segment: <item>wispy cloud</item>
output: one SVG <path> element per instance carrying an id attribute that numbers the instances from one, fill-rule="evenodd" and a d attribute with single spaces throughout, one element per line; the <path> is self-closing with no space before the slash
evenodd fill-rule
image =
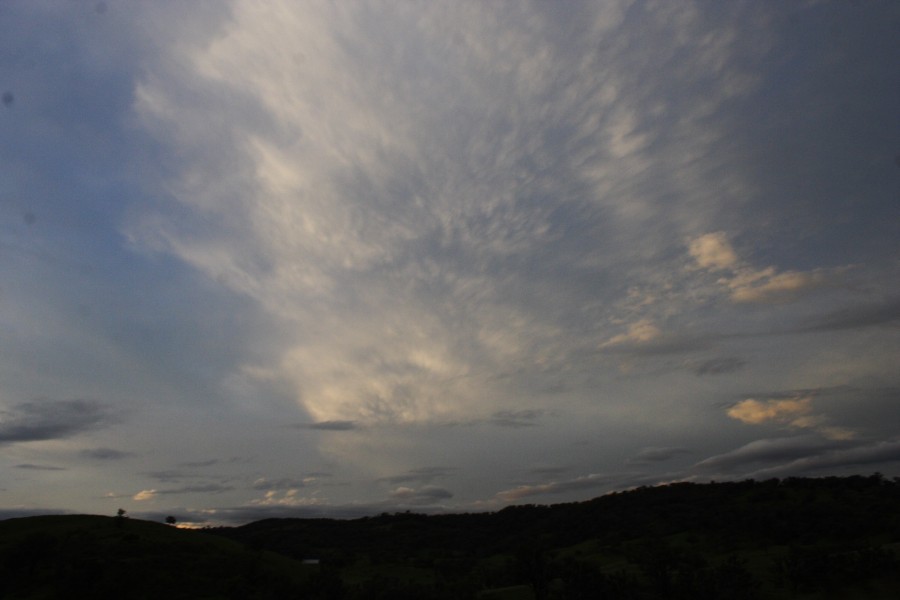
<path id="1" fill-rule="evenodd" d="M 691 366 L 691 370 L 698 376 L 709 376 L 720 375 L 735 372 L 743 368 L 747 364 L 743 359 L 736 357 L 719 357 L 696 363 Z"/>
<path id="2" fill-rule="evenodd" d="M 634 456 L 628 459 L 627 462 L 632 463 L 657 463 L 667 461 L 681 455 L 690 453 L 688 449 L 677 447 L 647 447 L 642 449 Z"/>
<path id="3" fill-rule="evenodd" d="M 424 467 L 408 471 L 402 474 L 383 478 L 382 480 L 393 484 L 408 483 L 429 483 L 436 479 L 445 478 L 455 473 L 457 469 L 448 467 L 436 466 L 431 467 Z"/>
<path id="4" fill-rule="evenodd" d="M 0 444 L 39 441 L 68 438 L 86 432 L 108 427 L 118 421 L 118 413 L 107 405 L 97 401 L 76 399 L 77 400 L 39 400 L 22 403 L 5 410 L 0 410 L 2 417 L 0 424 Z"/>
<path id="5" fill-rule="evenodd" d="M 328 421 L 323 421 L 302 425 L 301 427 L 312 430 L 325 431 L 351 431 L 359 428 L 355 421 L 345 420 L 330 420 Z"/>
<path id="6" fill-rule="evenodd" d="M 15 468 L 20 469 L 28 470 L 51 471 L 64 471 L 68 469 L 61 467 L 49 465 L 42 465 L 27 463 L 15 465 Z"/>
<path id="7" fill-rule="evenodd" d="M 508 410 L 498 411 L 491 415 L 489 423 L 496 426 L 514 428 L 533 427 L 538 425 L 538 421 L 547 415 L 547 411 L 536 409 L 524 409 L 522 410 Z"/>
<path id="8" fill-rule="evenodd" d="M 741 261 L 723 231 L 699 236 L 689 241 L 689 252 L 696 262 L 696 267 L 716 272 L 725 272 L 718 282 L 729 290 L 731 300 L 738 303 L 758 303 L 791 301 L 812 290 L 839 281 L 844 269 L 816 269 L 804 272 L 796 271 L 778 271 L 775 267 L 755 268 Z"/>
<path id="9" fill-rule="evenodd" d="M 79 455 L 90 459 L 97 460 L 110 461 L 121 460 L 135 456 L 137 454 L 130 452 L 122 451 L 110 448 L 102 448 L 85 449 L 79 452 Z"/>
<path id="10" fill-rule="evenodd" d="M 541 484 L 527 484 L 499 492 L 495 498 L 505 503 L 514 503 L 526 498 L 534 496 L 556 495 L 574 491 L 583 491 L 596 490 L 609 486 L 611 479 L 610 475 L 590 474 L 571 479 Z"/>
<path id="11" fill-rule="evenodd" d="M 453 497 L 453 493 L 446 489 L 441 487 L 431 485 L 427 485 L 419 488 L 413 488 L 402 486 L 397 488 L 391 492 L 390 497 L 392 500 L 411 505 L 428 505 L 437 503 L 441 501 L 447 500 Z"/>

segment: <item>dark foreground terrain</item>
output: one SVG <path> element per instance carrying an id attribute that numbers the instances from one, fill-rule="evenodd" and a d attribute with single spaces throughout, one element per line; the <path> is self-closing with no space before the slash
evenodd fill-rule
<path id="1" fill-rule="evenodd" d="M 194 531 L 128 518 L 88 516 L 33 517 L 0 521 L 0 598 L 186 598 L 435 599 L 627 599 L 900 598 L 900 479 L 890 480 L 878 475 L 700 484 L 682 483 L 612 494 L 585 502 L 547 506 L 518 506 L 491 513 L 425 516 L 405 512 L 351 520 L 309 519 L 271 519 L 237 527 Z"/>

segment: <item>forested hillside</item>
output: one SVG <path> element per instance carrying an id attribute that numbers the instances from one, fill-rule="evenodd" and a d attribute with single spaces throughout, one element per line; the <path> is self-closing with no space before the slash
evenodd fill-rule
<path id="1" fill-rule="evenodd" d="M 7 598 L 155 598 L 440 599 L 607 599 L 900 598 L 900 480 L 877 475 L 699 484 L 681 483 L 614 493 L 585 502 L 544 506 L 514 506 L 492 513 L 433 515 L 395 513 L 350 520 L 318 519 L 270 519 L 232 528 L 188 530 L 122 517 L 69 516 L 35 517 L 0 521 L 0 597 Z"/>
<path id="2" fill-rule="evenodd" d="M 324 577 L 331 577 L 334 597 L 369 598 L 426 597 L 443 598 L 491 597 L 488 591 L 507 587 L 509 598 L 722 598 L 818 597 L 824 592 L 853 595 L 864 591 L 867 597 L 900 597 L 897 556 L 900 539 L 900 482 L 877 475 L 701 484 L 682 483 L 611 494 L 586 502 L 545 506 L 514 506 L 489 514 L 425 515 L 402 513 L 346 521 L 326 520 L 268 520 L 216 532 L 259 548 L 298 558 L 319 558 Z"/>

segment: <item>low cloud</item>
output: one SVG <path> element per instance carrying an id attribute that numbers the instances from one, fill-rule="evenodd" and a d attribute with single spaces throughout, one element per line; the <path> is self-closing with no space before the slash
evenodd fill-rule
<path id="1" fill-rule="evenodd" d="M 272 480 L 264 478 L 260 478 L 254 481 L 251 487 L 255 490 L 265 491 L 278 490 L 296 489 L 304 487 L 306 485 L 307 481 L 303 479 L 289 478 L 281 478 Z"/>
<path id="2" fill-rule="evenodd" d="M 864 465 L 873 465 L 900 461 L 900 440 L 872 441 L 863 442 L 829 439 L 813 435 L 805 435 L 784 438 L 764 439 L 753 441 L 732 451 L 705 459 L 694 466 L 695 471 L 713 474 L 717 476 L 751 478 L 765 478 L 808 475 L 825 470 L 837 471 L 846 470 L 855 470 Z"/>
<path id="3" fill-rule="evenodd" d="M 261 506 L 298 507 L 316 506 L 322 503 L 321 499 L 314 497 L 301 496 L 298 489 L 289 489 L 282 492 L 275 490 L 270 490 L 266 492 L 263 498 L 251 501 L 250 505 Z"/>
<path id="4" fill-rule="evenodd" d="M 410 505 L 430 505 L 453 497 L 453 493 L 441 487 L 427 485 L 417 489 L 402 486 L 397 488 L 390 494 L 390 498 L 395 501 Z"/>
<path id="5" fill-rule="evenodd" d="M 646 447 L 639 451 L 634 457 L 630 458 L 627 462 L 632 463 L 657 463 L 670 460 L 680 455 L 690 453 L 688 449 L 677 447 Z"/>
<path id="6" fill-rule="evenodd" d="M 116 422 L 116 415 L 104 404 L 90 400 L 75 399 L 62 401 L 42 400 L 21 403 L 8 410 L 0 410 L 0 444 L 37 441 L 68 438 L 86 432 L 104 428 Z"/>
<path id="7" fill-rule="evenodd" d="M 132 498 L 135 501 L 146 501 L 154 499 L 157 493 L 155 489 L 146 489 L 148 490 L 143 490 L 134 495 Z"/>
<path id="8" fill-rule="evenodd" d="M 436 466 L 432 467 L 425 467 L 411 470 L 403 474 L 384 478 L 380 480 L 393 484 L 408 483 L 429 483 L 435 479 L 445 477 L 453 473 L 457 469 L 445 467 Z"/>
<path id="9" fill-rule="evenodd" d="M 227 486 L 216 484 L 206 484 L 202 485 L 186 486 L 184 487 L 159 490 L 153 489 L 143 490 L 134 495 L 132 499 L 136 501 L 143 501 L 152 500 L 161 495 L 171 495 L 196 493 L 207 494 L 215 494 L 233 490 L 233 486 Z"/>
<path id="10" fill-rule="evenodd" d="M 814 473 L 818 471 L 827 470 L 837 471 L 850 469 L 857 470 L 860 466 L 869 465 L 875 465 L 900 461 L 900 440 L 888 440 L 832 449 L 824 452 L 798 458 L 785 464 L 756 471 L 746 476 L 756 478 L 796 476 Z"/>
<path id="11" fill-rule="evenodd" d="M 613 479 L 608 475 L 590 474 L 576 478 L 543 484 L 523 485 L 497 493 L 495 498 L 505 503 L 514 503 L 527 497 L 547 495 L 557 495 L 573 491 L 577 491 L 602 488 L 608 486 Z"/>
<path id="12" fill-rule="evenodd" d="M 785 462 L 791 462 L 797 459 L 821 454 L 828 451 L 848 446 L 849 442 L 827 439 L 812 435 L 804 435 L 791 437 L 756 440 L 734 450 L 702 460 L 696 464 L 695 468 L 704 471 L 715 471 L 731 473 L 738 473 L 745 470 L 750 465 L 756 465 L 757 469 L 760 463 Z"/>

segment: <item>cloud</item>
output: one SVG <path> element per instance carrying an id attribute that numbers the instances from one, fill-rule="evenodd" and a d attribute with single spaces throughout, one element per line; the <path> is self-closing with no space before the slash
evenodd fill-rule
<path id="1" fill-rule="evenodd" d="M 152 489 L 142 490 L 133 496 L 133 500 L 140 501 L 154 500 L 157 496 L 162 495 L 197 494 L 217 494 L 233 490 L 233 486 L 228 486 L 217 484 L 204 484 L 202 485 L 194 485 L 177 488 L 161 489 L 163 490 Z"/>
<path id="2" fill-rule="evenodd" d="M 823 452 L 801 457 L 782 465 L 761 469 L 746 476 L 755 478 L 776 477 L 810 474 L 824 470 L 843 472 L 850 470 L 857 470 L 860 466 L 881 464 L 886 465 L 900 462 L 900 440 L 883 440 L 845 447 L 840 447 Z"/>
<path id="3" fill-rule="evenodd" d="M 116 413 L 104 404 L 94 400 L 40 400 L 22 403 L 14 406 L 8 410 L 0 410 L 0 444 L 58 439 L 65 439 L 86 432 L 107 427 L 118 421 Z"/>
<path id="4" fill-rule="evenodd" d="M 796 428 L 813 429 L 831 439 L 849 439 L 855 436 L 855 432 L 846 428 L 828 425 L 825 417 L 818 415 L 813 415 L 812 395 L 781 399 L 773 399 L 761 401 L 752 398 L 741 401 L 731 406 L 727 411 L 729 417 L 748 424 L 758 425 L 768 422 L 783 424 Z"/>
<path id="5" fill-rule="evenodd" d="M 157 491 L 153 489 L 145 489 L 147 490 L 142 490 L 134 495 L 132 498 L 135 501 L 141 502 L 156 499 Z"/>
<path id="6" fill-rule="evenodd" d="M 273 360 L 247 365 L 247 372 L 285 381 L 315 422 L 428 422 L 470 419 L 484 411 L 485 397 L 500 408 L 516 398 L 515 386 L 490 374 L 562 370 L 600 338 L 616 345 L 649 343 L 656 333 L 652 318 L 619 333 L 606 324 L 625 322 L 610 309 L 622 300 L 606 280 L 632 282 L 671 246 L 695 211 L 671 195 L 705 206 L 719 206 L 737 171 L 718 164 L 695 168 L 728 133 L 721 107 L 752 90 L 754 74 L 741 66 L 757 47 L 720 30 L 697 12 L 639 8 L 641 29 L 632 31 L 626 2 L 586 9 L 576 37 L 566 16 L 538 4 L 507 12 L 497 7 L 395 6 L 377 12 L 361 4 L 343 8 L 235 2 L 229 22 L 207 43 L 179 50 L 186 55 L 149 65 L 135 92 L 138 117 L 162 147 L 184 158 L 165 178 L 166 196 L 177 204 L 137 214 L 125 231 L 136 248 L 170 254 L 224 288 L 253 300 L 282 333 Z M 721 74 L 728 82 L 712 87 L 701 102 L 683 99 L 693 87 Z M 605 324 L 592 333 L 582 320 Z M 652 78 L 634 72 L 642 64 Z"/>
<path id="7" fill-rule="evenodd" d="M 407 483 L 429 483 L 435 479 L 446 477 L 454 473 L 457 469 L 447 467 L 436 466 L 432 467 L 424 467 L 411 470 L 403 474 L 384 478 L 380 480 L 394 484 Z"/>
<path id="8" fill-rule="evenodd" d="M 832 331 L 870 327 L 881 325 L 890 325 L 897 326 L 900 321 L 900 299 L 893 298 L 881 303 L 865 304 L 849 307 L 820 316 L 809 319 L 806 324 L 796 329 L 801 332 Z"/>
<path id="9" fill-rule="evenodd" d="M 731 299 L 736 302 L 768 302 L 788 300 L 802 293 L 828 284 L 832 279 L 830 272 L 820 269 L 808 272 L 798 272 L 792 271 L 777 273 L 774 268 L 770 267 L 759 271 L 746 271 L 740 272 L 732 279 L 727 282 L 728 287 L 732 289 Z"/>
<path id="10" fill-rule="evenodd" d="M 454 494 L 442 487 L 428 485 L 416 489 L 403 486 L 397 488 L 390 494 L 390 498 L 395 501 L 410 505 L 428 505 L 452 498 Z"/>
<path id="11" fill-rule="evenodd" d="M 39 465 L 27 463 L 15 465 L 15 468 L 29 470 L 57 471 L 62 471 L 67 470 L 66 468 L 54 466 L 44 465 Z"/>
<path id="12" fill-rule="evenodd" d="M 691 453 L 686 449 L 678 447 L 647 447 L 640 450 L 635 456 L 628 459 L 627 462 L 632 463 L 657 463 L 670 460 L 680 455 Z"/>
<path id="13" fill-rule="evenodd" d="M 533 427 L 538 425 L 537 421 L 544 417 L 548 412 L 538 409 L 529 409 L 527 410 L 506 410 L 495 412 L 488 421 L 491 424 L 499 427 L 518 428 Z"/>
<path id="14" fill-rule="evenodd" d="M 642 319 L 629 325 L 627 332 L 614 336 L 600 346 L 601 348 L 626 344 L 642 344 L 653 341 L 662 335 L 660 329 L 647 319 Z"/>
<path id="15" fill-rule="evenodd" d="M 575 491 L 593 490 L 608 486 L 613 479 L 610 475 L 591 474 L 567 480 L 552 482 L 544 484 L 524 485 L 497 493 L 496 499 L 506 503 L 514 503 L 528 497 L 547 495 L 555 495 Z"/>
<path id="16" fill-rule="evenodd" d="M 816 269 L 804 272 L 796 271 L 778 271 L 775 267 L 755 268 L 740 260 L 723 231 L 701 235 L 688 241 L 688 252 L 695 262 L 697 268 L 713 271 L 726 271 L 717 282 L 730 290 L 730 299 L 736 303 L 765 303 L 790 301 L 809 291 L 822 287 L 837 281 L 845 269 Z"/>
<path id="17" fill-rule="evenodd" d="M 557 477 L 570 469 L 570 467 L 548 464 L 538 464 L 529 469 L 529 472 L 545 478 L 552 478 Z"/>
<path id="18" fill-rule="evenodd" d="M 705 268 L 717 270 L 730 268 L 738 263 L 738 258 L 724 232 L 716 232 L 702 235 L 689 241 L 689 253 L 695 260 L 700 268 Z"/>
<path id="19" fill-rule="evenodd" d="M 836 449 L 848 446 L 851 442 L 839 440 L 832 440 L 812 435 L 755 440 L 729 452 L 710 457 L 697 463 L 694 467 L 701 470 L 713 470 L 739 474 L 747 471 L 748 466 L 754 465 L 758 468 L 759 463 L 785 462 L 789 463 L 798 459 L 821 454 Z"/>
<path id="20" fill-rule="evenodd" d="M 180 466 L 189 467 L 206 467 L 215 465 L 220 463 L 219 459 L 207 459 L 209 460 L 200 461 L 186 462 L 180 463 Z"/>
<path id="21" fill-rule="evenodd" d="M 272 480 L 265 478 L 257 478 L 252 485 L 252 489 L 264 491 L 276 490 L 297 489 L 304 487 L 306 484 L 306 479 L 282 478 Z"/>
<path id="22" fill-rule="evenodd" d="M 266 492 L 263 498 L 254 500 L 249 504 L 256 506 L 300 507 L 316 506 L 322 503 L 321 499 L 314 497 L 301 496 L 298 489 L 288 489 L 279 494 L 279 490 L 270 490 Z"/>
<path id="23" fill-rule="evenodd" d="M 329 420 L 303 425 L 302 427 L 312 430 L 325 431 L 350 431 L 358 429 L 358 425 L 355 421 L 345 420 Z"/>
<path id="24" fill-rule="evenodd" d="M 721 357 L 708 360 L 695 364 L 691 368 L 692 372 L 698 376 L 717 375 L 725 374 L 735 372 L 743 368 L 746 364 L 745 360 L 735 357 Z"/>
<path id="25" fill-rule="evenodd" d="M 812 397 L 802 397 L 789 399 L 760 401 L 753 399 L 747 399 L 739 402 L 728 409 L 727 415 L 748 424 L 759 424 L 768 421 L 773 421 L 787 423 L 792 423 L 810 413 L 812 409 Z"/>
<path id="26" fill-rule="evenodd" d="M 120 460 L 136 456 L 136 453 L 127 452 L 109 448 L 95 448 L 93 449 L 86 449 L 79 452 L 79 455 L 86 458 L 97 460 Z"/>
<path id="27" fill-rule="evenodd" d="M 696 472 L 713 472 L 717 475 L 746 478 L 764 478 L 811 475 L 824 470 L 835 472 L 849 472 L 863 465 L 886 464 L 900 461 L 900 440 L 865 441 L 837 440 L 811 435 L 756 440 L 732 451 L 705 459 L 694 466 Z"/>

